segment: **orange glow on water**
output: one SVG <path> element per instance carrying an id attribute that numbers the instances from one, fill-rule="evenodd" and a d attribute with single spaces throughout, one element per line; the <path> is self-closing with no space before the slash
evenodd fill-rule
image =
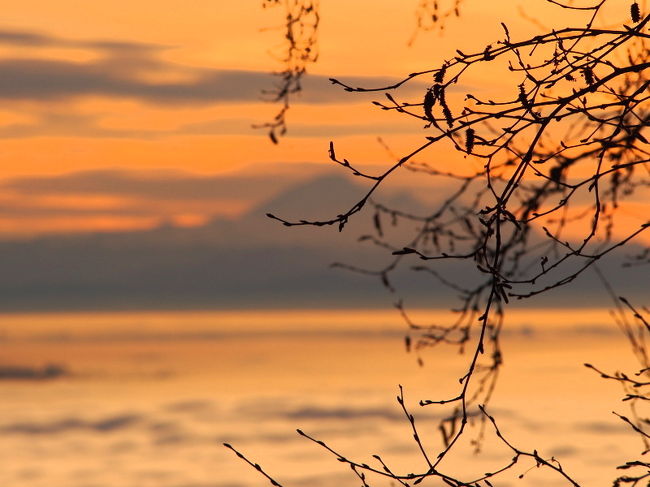
<path id="1" fill-rule="evenodd" d="M 8 381 L 4 383 L 5 397 L 1 426 L 6 434 L 0 452 L 9 461 L 3 472 L 5 485 L 19 487 L 27 469 L 34 471 L 33 485 L 43 487 L 56 478 L 76 486 L 81 466 L 87 479 L 119 487 L 126 478 L 137 477 L 144 464 L 150 473 L 204 481 L 213 477 L 216 464 L 221 479 L 257 485 L 261 479 L 222 447 L 223 440 L 236 444 L 281 479 L 326 476 L 341 471 L 339 463 L 308 443 L 295 441 L 295 427 L 299 427 L 358 459 L 379 453 L 399 469 L 416 469 L 421 458 L 394 397 L 399 383 L 405 387 L 408 408 L 417 418 L 420 434 L 431 453 L 442 447 L 436 425 L 441 409 L 417 407 L 417 400 L 447 397 L 455 394 L 468 357 L 452 347 L 440 347 L 423 354 L 425 367 L 419 367 L 413 355 L 404 353 L 401 334 L 375 335 L 387 313 L 357 310 L 304 313 L 288 312 L 150 313 L 3 315 L 3 364 L 40 365 L 51 362 L 64 366 L 70 375 L 48 382 Z M 628 367 L 631 356 L 622 337 L 603 330 L 562 333 L 560 329 L 549 333 L 505 335 L 503 342 L 505 366 L 489 409 L 507 438 L 519 447 L 536 446 L 544 457 L 555 454 L 570 474 L 590 485 L 615 475 L 612 467 L 630 458 L 639 448 L 609 411 L 621 410 L 620 391 L 580 365 L 587 360 L 607 369 Z M 462 475 L 507 463 L 511 457 L 487 430 L 484 456 L 477 457 L 463 444 L 442 468 Z M 521 319 L 570 327 L 573 320 L 601 319 L 601 310 L 574 310 L 566 312 L 527 312 Z M 321 333 L 283 334 L 278 329 L 308 330 L 328 324 L 335 330 L 344 322 L 366 328 L 359 336 Z M 233 335 L 209 337 L 191 332 L 215 322 Z M 103 465 L 118 459 L 121 470 L 117 477 Z M 39 455 L 27 446 L 38 433 Z M 467 433 L 476 435 L 480 426 L 472 421 Z M 527 474 L 538 480 L 546 474 L 533 470 Z M 357 485 L 339 478 L 335 485 Z M 601 459 L 596 466 L 590 460 L 595 454 Z M 164 334 L 165 329 L 174 333 L 174 340 Z M 421 316 L 441 314 L 423 310 Z M 529 468 L 521 465 L 515 476 Z M 83 457 L 74 453 L 81 446 Z"/>
<path id="2" fill-rule="evenodd" d="M 163 334 L 179 332 L 178 323 L 182 321 L 192 325 L 183 331 L 251 335 L 269 332 L 297 332 L 312 333 L 354 331 L 369 333 L 392 332 L 406 332 L 407 328 L 396 310 L 392 309 L 312 309 L 308 310 L 286 309 L 195 311 L 134 311 L 112 312 L 28 313 L 0 314 L 6 336 L 14 339 L 39 337 L 60 333 L 89 338 L 114 335 L 119 336 L 136 335 L 140 333 Z M 609 308 L 557 309 L 544 309 L 525 308 L 508 310 L 508 323 L 518 331 L 527 330 L 543 332 L 554 332 L 560 330 L 576 330 L 613 325 Z M 453 322 L 458 315 L 444 309 L 414 309 L 409 311 L 410 319 L 419 324 L 447 324 Z M 144 328 L 137 324 L 146 324 Z"/>
<path id="3" fill-rule="evenodd" d="M 441 445 L 437 420 L 450 410 L 418 408 L 417 400 L 454 397 L 473 351 L 441 346 L 420 352 L 424 367 L 404 347 L 405 324 L 395 309 L 226 310 L 27 313 L 0 313 L 0 370 L 22 367 L 29 372 L 55 364 L 65 373 L 51 380 L 4 379 L 0 422 L 0 483 L 3 487 L 104 486 L 262 485 L 265 481 L 220 445 L 234 441 L 288 485 L 358 485 L 358 478 L 340 480 L 338 462 L 294 439 L 295 427 L 304 427 L 362 462 L 373 462 L 372 454 L 381 453 L 407 471 L 427 469 L 394 397 L 401 383 L 432 452 Z M 422 121 L 373 107 L 369 96 L 324 99 L 318 89 L 296 97 L 288 114 L 288 135 L 277 146 L 251 125 L 271 120 L 280 106 L 263 101 L 262 90 L 272 88 L 264 74 L 281 69 L 276 50 L 282 39 L 282 9 L 261 9 L 262 1 L 94 0 L 27 0 L 4 3 L 0 30 L 22 35 L 0 37 L 0 67 L 19 61 L 55 76 L 29 92 L 30 83 L 14 85 L 29 94 L 2 99 L 0 114 L 0 239 L 15 239 L 100 232 L 131 232 L 178 227 L 196 229 L 218 218 L 229 218 L 235 235 L 238 217 L 276 193 L 259 190 L 309 163 L 317 167 L 336 167 L 326 152 L 333 139 L 338 155 L 376 175 L 427 141 Z M 508 309 L 502 339 L 505 363 L 490 408 L 518 447 L 539 447 L 544 458 L 557 458 L 585 485 L 611 485 L 615 466 L 633 458 L 642 447 L 610 411 L 623 411 L 620 390 L 581 365 L 588 360 L 607 370 L 636 371 L 627 341 L 619 335 L 605 302 L 593 301 L 604 308 Z M 548 2 L 478 2 L 466 2 L 461 20 L 452 19 L 445 33 L 421 33 L 411 48 L 416 0 L 322 0 L 319 61 L 308 72 L 323 77 L 375 76 L 394 81 L 410 73 L 437 67 L 458 48 L 471 53 L 504 36 L 500 21 L 506 22 L 514 39 L 535 34 L 545 22 L 560 28 L 585 14 L 558 10 Z M 447 140 L 414 159 L 465 176 L 481 169 L 484 161 L 455 152 Z M 209 194 L 174 193 L 165 183 L 219 176 L 240 177 L 249 193 Z M 495 446 L 493 437 L 481 462 L 468 453 L 471 445 L 461 445 L 459 456 L 443 467 L 464 473 L 508 462 L 513 453 Z M 450 102 L 460 101 L 467 93 L 503 95 L 501 72 L 487 69 L 471 75 L 449 95 Z M 614 238 L 647 221 L 650 206 L 643 195 L 621 206 Z M 92 189 L 109 171 L 125 172 L 138 183 L 164 171 L 155 187 Z M 444 309 L 413 309 L 409 314 L 416 324 L 448 324 L 457 316 Z M 220 71 L 244 72 L 250 91 L 218 84 Z M 94 170 L 90 188 L 51 185 Z M 583 237 L 590 223 L 588 217 L 565 227 L 566 238 Z M 424 193 L 425 184 L 398 173 L 396 186 Z M 556 486 L 531 465 L 515 471 L 545 485 Z M 429 75 L 403 98 L 420 103 Z M 627 15 L 628 3 L 613 2 L 615 10 L 605 12 L 612 20 Z M 591 174 L 593 163 L 574 168 L 572 178 Z M 78 292 L 72 283 L 44 282 L 45 296 L 61 283 Z M 129 284 L 116 275 L 117 286 L 130 292 Z M 261 253 L 255 262 L 266 264 L 274 258 Z M 285 242 L 298 248 L 300 240 L 288 235 Z M 650 244 L 650 231 L 636 241 Z M 440 184 L 427 193 L 437 200 Z M 480 427 L 472 416 L 470 427 L 475 434 Z M 215 283 L 225 272 L 214 268 Z"/>

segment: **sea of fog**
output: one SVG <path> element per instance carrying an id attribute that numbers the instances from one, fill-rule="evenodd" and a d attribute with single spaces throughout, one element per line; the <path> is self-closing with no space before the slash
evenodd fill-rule
<path id="1" fill-rule="evenodd" d="M 414 414 L 424 444 L 434 457 L 441 447 L 436 421 L 449 409 L 417 406 L 419 399 L 442 399 L 455 396 L 469 356 L 447 346 L 422 351 L 423 366 L 404 348 L 404 326 L 394 311 L 351 311 L 115 313 L 5 315 L 0 318 L 0 390 L 0 487 L 246 487 L 270 485 L 267 481 L 221 444 L 230 442 L 287 487 L 356 486 L 361 483 L 348 468 L 321 447 L 295 434 L 296 427 L 323 441 L 337 451 L 360 462 L 375 465 L 372 454 L 379 454 L 393 470 L 405 473 L 427 470 L 395 395 L 403 384 L 408 409 Z M 643 442 L 611 412 L 629 413 L 619 384 L 605 381 L 582 364 L 587 361 L 607 371 L 637 371 L 632 352 L 618 329 L 603 310 L 559 310 L 551 312 L 522 312 L 509 317 L 503 339 L 504 365 L 489 410 L 496 418 L 504 435 L 520 449 L 537 449 L 544 458 L 554 458 L 584 486 L 607 486 L 620 473 L 615 466 L 639 458 Z M 440 467 L 448 473 L 468 476 L 499 468 L 513 456 L 487 427 L 481 455 L 475 455 L 468 441 Z M 524 462 L 494 485 L 567 486 L 560 478 Z M 473 440 L 480 432 L 480 423 L 474 419 L 466 437 Z M 445 319 L 443 314 L 421 312 L 422 319 Z M 390 485 L 386 480 L 370 478 L 370 485 Z"/>

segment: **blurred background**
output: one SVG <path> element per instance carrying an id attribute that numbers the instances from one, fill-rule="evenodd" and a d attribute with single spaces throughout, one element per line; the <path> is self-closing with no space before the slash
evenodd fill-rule
<path id="1" fill-rule="evenodd" d="M 374 278 L 331 267 L 333 262 L 379 266 L 386 258 L 386 251 L 357 240 L 372 229 L 372 214 L 361 213 L 340 234 L 336 228 L 286 228 L 264 216 L 268 211 L 288 219 L 332 217 L 352 206 L 369 186 L 328 160 L 329 140 L 336 140 L 337 153 L 368 172 L 378 172 L 422 142 L 421 123 L 371 107 L 378 95 L 349 94 L 327 81 L 332 76 L 354 85 L 379 86 L 395 82 L 409 73 L 437 66 L 456 49 L 471 51 L 503 36 L 499 22 L 506 22 L 513 37 L 529 35 L 556 21 L 547 2 L 512 1 L 506 10 L 470 0 L 460 19 L 450 18 L 443 32 L 419 32 L 414 42 L 416 0 L 322 0 L 318 55 L 287 113 L 288 134 L 276 144 L 252 125 L 271 121 L 279 109 L 262 93 L 277 84 L 283 33 L 283 8 L 262 8 L 262 1 L 126 1 L 26 0 L 5 5 L 0 23 L 0 256 L 3 271 L 0 275 L 0 484 L 6 487 L 230 487 L 263 485 L 267 482 L 220 445 L 224 440 L 242 448 L 289 485 L 353 485 L 354 477 L 292 431 L 300 426 L 356 455 L 383 453 L 407 470 L 424 467 L 393 397 L 403 383 L 415 409 L 418 399 L 452 394 L 468 357 L 442 348 L 423 353 L 424 367 L 403 349 L 404 323 L 392 306 L 397 299 Z M 592 485 L 608 485 L 616 466 L 641 448 L 610 411 L 619 407 L 620 391 L 580 365 L 586 360 L 621 369 L 633 359 L 607 312 L 608 298 L 596 279 L 588 278 L 513 311 L 505 344 L 506 368 L 493 404 L 519 442 L 540 444 Z M 448 189 L 442 182 L 402 173 L 380 192 L 381 202 L 406 211 L 421 211 L 441 200 Z M 447 320 L 455 297 L 425 278 L 403 275 L 399 286 L 404 298 L 425 319 Z M 617 271 L 623 258 L 648 246 L 642 239 L 603 266 L 620 292 L 633 299 L 647 297 L 647 274 L 640 270 L 621 276 Z M 484 470 L 507 461 L 509 453 L 495 448 L 478 461 L 468 448 L 448 468 Z M 434 422 L 442 412 L 422 411 L 432 448 L 440 445 Z M 481 164 L 443 151 L 427 156 L 443 164 Z M 499 78 L 468 79 L 473 89 L 499 88 Z M 401 91 L 419 100 L 428 85 L 415 81 Z M 635 223 L 647 220 L 647 201 L 626 216 Z M 543 475 L 530 474 L 530 485 L 563 485 Z"/>

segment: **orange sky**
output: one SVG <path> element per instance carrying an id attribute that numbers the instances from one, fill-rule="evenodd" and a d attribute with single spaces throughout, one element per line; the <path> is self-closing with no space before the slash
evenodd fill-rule
<path id="1" fill-rule="evenodd" d="M 40 125 L 29 137 L 5 136 L 2 158 L 4 177 L 28 174 L 54 174 L 100 167 L 149 168 L 174 168 L 209 173 L 261 161 L 324 161 L 327 136 L 287 139 L 281 147 L 271 147 L 267 140 L 249 127 L 251 121 L 265 121 L 275 113 L 276 107 L 253 99 L 245 103 L 214 103 L 204 102 L 164 105 L 126 97 L 87 95 L 55 100 L 7 100 L 3 108 L 0 129 L 17 124 Z M 144 73 L 160 82 L 183 77 L 183 69 L 238 69 L 268 72 L 280 67 L 268 52 L 281 39 L 281 31 L 260 29 L 280 25 L 282 9 L 262 10 L 257 2 L 149 2 L 32 2 L 11 5 L 3 12 L 3 29 L 47 35 L 59 40 L 83 42 L 102 40 L 148 44 L 167 47 L 155 55 L 164 64 L 159 71 Z M 414 7 L 386 0 L 358 2 L 324 2 L 320 45 L 321 57 L 312 72 L 333 76 L 358 75 L 397 77 L 431 63 L 431 37 L 409 49 L 405 43 L 412 28 Z M 293 124 L 341 124 L 341 111 L 358 123 L 377 121 L 377 114 L 365 101 L 357 106 L 333 104 L 324 107 L 310 105 L 296 106 L 289 117 Z M 91 62 L 102 56 L 94 49 L 77 46 L 5 46 L 0 51 L 4 59 L 20 58 Z M 244 133 L 236 136 L 213 131 L 208 135 L 192 135 L 185 133 L 184 127 L 216 121 L 235 122 Z M 383 152 L 377 147 L 363 147 L 367 161 L 383 157 Z M 90 125 L 109 131 L 123 131 L 118 137 L 90 130 Z M 444 55 L 437 35 L 435 61 Z M 57 119 L 43 121 L 44 117 L 57 115 Z M 373 22 L 367 22 L 368 11 L 372 12 Z M 268 87 L 260 82 L 260 90 Z M 74 133 L 88 132 L 81 137 Z M 349 46 L 364 46 L 354 50 Z"/>
<path id="2" fill-rule="evenodd" d="M 408 151 L 423 141 L 417 122 L 371 108 L 368 97 L 345 96 L 324 102 L 312 99 L 324 94 L 308 91 L 288 113 L 289 134 L 278 147 L 271 144 L 263 131 L 251 129 L 250 124 L 270 120 L 278 106 L 260 101 L 259 91 L 269 87 L 261 76 L 280 67 L 270 52 L 280 44 L 282 9 L 261 9 L 261 2 L 150 0 L 104 2 L 29 0 L 4 5 L 0 41 L 0 70 L 9 70 L 0 112 L 1 166 L 0 183 L 26 177 L 47 178 L 81 172 L 119 169 L 125 171 L 179 171 L 208 176 L 267 162 L 270 167 L 295 162 L 327 163 L 327 144 L 333 138 L 347 158 L 360 164 L 387 164 L 391 160 L 375 138 L 380 134 L 399 155 Z M 490 5 L 468 0 L 461 22 L 451 19 L 444 37 L 436 33 L 421 33 L 412 47 L 406 45 L 414 29 L 416 0 L 325 0 L 322 4 L 318 62 L 309 71 L 327 77 L 370 76 L 395 79 L 408 73 L 437 65 L 457 47 L 474 50 L 503 36 L 498 20 L 507 22 L 514 37 L 540 30 L 522 17 L 522 9 L 538 19 L 548 18 L 545 2 L 514 1 L 496 15 Z M 114 213 L 73 215 L 66 212 L 75 196 L 30 200 L 28 207 L 47 206 L 49 215 L 0 217 L 3 235 L 75 230 L 147 228 L 169 219 L 179 224 L 199 224 L 214 214 L 233 214 L 247 205 L 224 198 L 205 211 L 175 202 L 158 202 L 161 211 L 144 211 L 139 215 L 119 214 L 124 202 L 114 201 Z M 222 69 L 255 75 L 245 94 L 228 100 L 237 79 L 218 80 Z M 0 202 L 9 206 L 26 205 L 23 194 L 4 189 Z M 102 195 L 76 195 L 76 204 L 91 210 Z M 149 88 L 160 83 L 178 83 L 182 93 L 152 92 Z M 499 80 L 471 78 L 467 82 L 497 86 Z M 195 83 L 213 75 L 211 85 Z M 23 74 L 38 75 L 25 82 Z"/>

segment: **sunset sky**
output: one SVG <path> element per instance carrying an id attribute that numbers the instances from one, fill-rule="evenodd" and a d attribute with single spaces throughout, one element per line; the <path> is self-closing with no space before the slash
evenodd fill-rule
<path id="1" fill-rule="evenodd" d="M 297 98 L 288 115 L 289 134 L 277 147 L 270 143 L 263 130 L 254 130 L 250 125 L 270 120 L 279 107 L 262 100 L 261 90 L 269 89 L 275 80 L 268 74 L 282 67 L 274 57 L 282 47 L 282 8 L 262 9 L 259 1 L 130 1 L 98 2 L 26 0 L 5 5 L 0 23 L 0 127 L 2 174 L 0 178 L 0 234 L 3 238 L 47 233 L 151 228 L 164 223 L 189 226 L 200 225 L 214 215 L 235 215 L 303 175 L 294 163 L 327 164 L 327 143 L 333 138 L 347 157 L 358 163 L 386 165 L 388 155 L 375 139 L 380 134 L 397 153 L 413 148 L 422 138 L 418 123 L 371 108 L 371 97 L 347 94 L 327 83 L 330 76 L 376 86 L 438 64 L 457 47 L 472 49 L 503 36 L 498 20 L 509 22 L 514 36 L 539 29 L 533 22 L 524 20 L 522 7 L 529 2 L 519 1 L 496 18 L 482 2 L 471 2 L 461 21 L 450 19 L 445 35 L 422 32 L 410 48 L 406 45 L 414 30 L 416 1 L 398 2 L 393 0 L 325 1 L 322 5 L 318 63 L 310 67 L 303 95 Z M 246 183 L 250 177 L 270 181 L 268 187 L 260 180 L 252 191 Z M 242 176 L 244 183 L 220 180 L 221 176 Z M 425 84 L 411 88 L 419 98 Z M 483 86 L 493 81 L 481 79 Z"/>
<path id="2" fill-rule="evenodd" d="M 259 178 L 278 171 L 290 177 L 287 162 L 324 162 L 328 137 L 349 138 L 350 147 L 363 140 L 365 159 L 381 154 L 376 144 L 367 144 L 379 132 L 405 132 L 412 127 L 398 119 L 373 115 L 367 104 L 328 86 L 327 76 L 376 76 L 380 82 L 422 65 L 416 60 L 423 50 L 405 47 L 413 15 L 391 2 L 359 2 L 350 8 L 345 1 L 324 5 L 320 63 L 301 103 L 290 111 L 291 136 L 276 148 L 263 133 L 250 125 L 271 119 L 278 107 L 262 101 L 261 92 L 275 81 L 268 73 L 281 67 L 270 53 L 281 44 L 282 30 L 262 28 L 281 26 L 282 9 L 263 10 L 259 2 L 148 2 L 26 2 L 6 7 L 0 27 L 0 78 L 2 158 L 2 234 L 148 228 L 170 220 L 181 225 L 199 224 L 213 214 L 230 214 L 249 204 L 254 194 L 240 196 L 204 190 L 188 198 L 187 186 L 209 186 L 214 175 L 241 170 Z M 378 23 L 359 22 L 371 5 Z M 394 29 L 396 40 L 377 32 Z M 349 45 L 364 45 L 362 49 L 350 49 Z"/>
<path id="3" fill-rule="evenodd" d="M 449 198 L 464 180 L 401 171 L 372 195 L 389 209 L 383 213 L 367 205 L 340 233 L 335 226 L 296 226 L 290 229 L 266 217 L 268 211 L 288 219 L 329 219 L 353 207 L 373 182 L 353 176 L 327 158 L 331 140 L 339 156 L 375 175 L 412 151 L 430 136 L 421 121 L 370 104 L 383 94 L 348 94 L 327 80 L 332 78 L 371 88 L 394 83 L 411 73 L 437 68 L 457 50 L 479 52 L 504 36 L 501 21 L 515 40 L 584 20 L 584 12 L 560 11 L 547 0 L 463 1 L 461 18 L 449 17 L 444 32 L 419 32 L 412 45 L 418 0 L 321 0 L 317 63 L 308 66 L 302 94 L 291 98 L 287 135 L 273 144 L 265 131 L 252 127 L 272 120 L 280 108 L 262 95 L 278 80 L 272 73 L 282 70 L 284 7 L 262 8 L 263 0 L 23 0 L 4 3 L 0 17 L 0 381 L 4 396 L 0 411 L 0 485 L 4 487 L 246 487 L 268 483 L 221 445 L 232 444 L 292 486 L 358 485 L 341 482 L 339 463 L 297 441 L 296 426 L 364 462 L 379 453 L 410 473 L 424 469 L 413 409 L 427 450 L 437 451 L 438 420 L 450 415 L 461 397 L 463 411 L 487 400 L 500 428 L 527 450 L 577 471 L 581 485 L 598 485 L 643 446 L 610 411 L 626 412 L 618 385 L 583 367 L 584 361 L 632 375 L 637 370 L 627 343 L 611 318 L 612 289 L 640 307 L 648 304 L 648 265 L 639 264 L 650 242 L 650 232 L 597 262 L 607 286 L 591 270 L 575 271 L 590 257 L 564 258 L 562 243 L 547 251 L 540 243 L 545 238 L 536 220 L 527 240 L 525 258 L 512 260 L 514 290 L 545 290 L 534 299 L 512 300 L 499 341 L 495 292 L 518 247 L 493 252 L 500 244 L 475 245 L 472 238 L 463 239 L 453 226 L 466 226 L 479 242 L 488 233 L 455 210 L 465 205 L 475 210 L 486 182 L 477 180 L 449 206 Z M 484 430 L 471 410 L 458 457 L 433 469 L 491 471 L 514 454 L 500 442 L 496 451 L 489 422 Z M 416 157 L 442 171 L 469 175 L 483 168 L 484 160 L 454 150 L 447 140 Z M 467 92 L 503 95 L 505 65 L 471 73 L 449 89 L 449 99 L 462 100 Z M 616 213 L 624 223 L 613 230 L 615 238 L 649 220 L 650 186 L 637 191 Z M 449 217 L 451 224 L 422 245 L 412 236 L 422 231 L 422 219 L 397 217 L 395 207 L 412 215 L 432 215 L 431 207 L 446 208 L 434 225 Z M 454 258 L 431 260 L 426 268 L 414 254 L 394 257 L 410 240 L 438 252 L 448 248 Z M 432 78 L 414 79 L 397 96 L 420 105 Z M 603 17 L 618 26 L 628 17 L 630 0 L 610 0 Z M 591 216 L 569 222 L 561 238 L 583 239 Z M 511 474 L 544 482 L 532 460 L 516 465 Z M 468 453 L 478 445 L 465 440 L 486 438 L 484 464 Z M 502 342 L 507 371 L 495 368 L 502 352 L 477 344 Z M 480 252 L 497 255 L 492 271 L 478 266 Z M 578 211 L 593 203 L 593 193 L 578 195 Z M 419 399 L 441 401 L 442 409 L 416 407 Z M 401 258 L 388 274 L 375 271 Z M 466 289 L 478 289 L 475 303 Z M 489 381 L 500 374 L 498 389 Z M 453 0 L 438 0 L 444 10 Z"/>
<path id="4" fill-rule="evenodd" d="M 269 246 L 285 249 L 264 271 L 277 277 L 287 273 L 281 286 L 258 285 L 287 296 L 290 282 L 301 293 L 307 281 L 315 283 L 314 296 L 324 295 L 317 287 L 328 281 L 322 270 L 339 257 L 364 258 L 367 251 L 350 246 L 367 225 L 359 220 L 346 237 L 296 231 L 289 234 L 262 216 L 276 208 L 295 218 L 330 217 L 352 206 L 364 188 L 338 180 L 309 183 L 313 178 L 346 175 L 326 157 L 330 139 L 336 142 L 337 154 L 375 173 L 425 140 L 421 122 L 370 105 L 382 94 L 349 94 L 328 82 L 331 76 L 358 86 L 384 86 L 414 72 L 437 67 L 458 48 L 470 53 L 504 37 L 500 22 L 507 23 L 513 39 L 563 25 L 584 13 L 563 11 L 562 17 L 548 2 L 513 1 L 496 13 L 486 2 L 466 1 L 461 19 L 449 18 L 444 32 L 420 32 L 409 47 L 415 29 L 417 0 L 334 0 L 322 1 L 317 63 L 309 66 L 303 92 L 294 98 L 287 116 L 288 134 L 275 146 L 264 131 L 251 126 L 271 120 L 280 108 L 262 95 L 277 82 L 271 73 L 282 69 L 283 8 L 262 8 L 262 1 L 46 1 L 28 0 L 4 6 L 0 27 L 0 247 L 11 268 L 1 285 L 5 307 L 30 308 L 35 293 L 43 293 L 45 306 L 66 302 L 53 288 L 92 308 L 94 294 L 133 295 L 128 289 L 114 291 L 126 281 L 139 282 L 150 292 L 148 304 L 161 300 L 160 276 L 178 276 L 185 271 L 188 280 L 210 282 L 209 265 L 232 270 L 245 286 L 217 290 L 228 304 L 254 292 L 245 287 L 261 275 L 252 264 L 266 258 Z M 403 179 L 398 175 L 389 197 L 416 205 L 438 200 L 446 189 L 421 178 Z M 422 155 L 422 159 L 459 172 L 481 168 L 481 161 L 454 154 L 444 144 Z M 501 73 L 470 73 L 450 96 L 502 89 Z M 647 202 L 640 197 L 619 211 L 624 222 L 637 226 L 647 220 Z M 418 103 L 428 86 L 425 78 L 408 83 L 400 94 Z M 614 1 L 603 17 L 621 18 L 627 13 Z M 216 255 L 232 257 L 225 264 L 205 264 Z M 148 256 L 147 271 L 138 272 L 142 252 Z M 258 243 L 256 258 L 240 253 Z M 190 265 L 178 257 L 183 253 L 197 260 Z M 589 222 L 569 228 L 578 235 Z M 187 285 L 188 297 L 201 294 Z M 105 240 L 92 240 L 98 233 L 107 235 Z M 324 253 L 322 248 L 335 249 L 338 254 Z M 377 141 L 380 136 L 393 153 Z"/>

